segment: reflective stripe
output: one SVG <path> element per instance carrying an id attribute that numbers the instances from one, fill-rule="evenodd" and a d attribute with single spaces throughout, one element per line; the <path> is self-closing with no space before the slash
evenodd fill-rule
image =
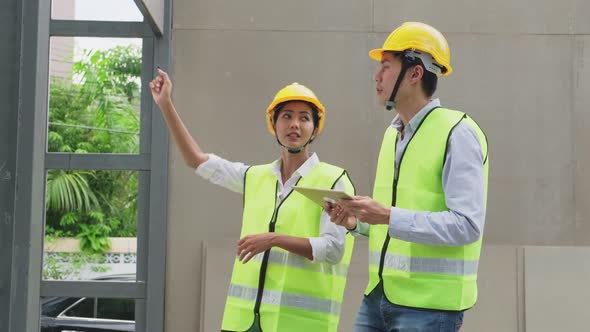
<path id="1" fill-rule="evenodd" d="M 408 272 L 434 273 L 460 275 L 470 275 L 477 274 L 478 264 L 478 260 L 462 260 L 438 258 L 411 257 L 386 253 L 385 258 L 384 267 L 390 269 Z M 380 262 L 381 252 L 371 251 L 369 253 L 369 264 L 379 266 Z"/>
<path id="2" fill-rule="evenodd" d="M 348 269 L 348 265 L 339 263 L 334 265 L 323 263 L 314 263 L 303 257 L 293 254 L 289 254 L 282 251 L 271 250 L 270 253 L 268 262 L 270 263 L 292 267 L 303 269 L 310 271 L 336 275 L 346 277 Z M 252 258 L 253 261 L 262 261 L 264 253 L 263 251 Z"/>
<path id="3" fill-rule="evenodd" d="M 266 304 L 289 307 L 308 310 L 323 313 L 335 315 L 340 315 L 341 304 L 334 301 L 303 295 L 264 289 L 262 297 L 262 303 Z M 258 290 L 257 288 L 234 284 L 230 284 L 228 296 L 255 302 Z"/>

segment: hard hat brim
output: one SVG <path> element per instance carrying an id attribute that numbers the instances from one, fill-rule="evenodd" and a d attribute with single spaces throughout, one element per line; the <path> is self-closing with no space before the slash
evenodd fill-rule
<path id="1" fill-rule="evenodd" d="M 368 53 L 369 55 L 372 59 L 380 62 L 382 60 L 383 52 L 386 51 L 399 52 L 396 50 L 386 50 L 382 48 L 378 48 L 380 49 L 373 49 Z M 443 67 L 446 69 L 442 72 L 441 76 L 447 76 L 452 73 L 453 69 L 450 65 Z"/>
<path id="2" fill-rule="evenodd" d="M 368 53 L 371 58 L 377 61 L 381 61 L 382 59 L 382 55 L 384 50 L 381 48 L 377 49 L 373 49 Z"/>

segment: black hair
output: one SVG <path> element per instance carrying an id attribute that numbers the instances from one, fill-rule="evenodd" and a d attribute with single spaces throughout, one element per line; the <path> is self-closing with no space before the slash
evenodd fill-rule
<path id="1" fill-rule="evenodd" d="M 437 89 L 437 85 L 438 79 L 437 75 L 425 69 L 424 69 L 424 73 L 422 79 L 422 87 L 425 94 L 428 98 L 432 97 Z M 423 68 L 425 68 L 423 64 L 421 64 Z M 420 62 L 422 62 L 421 59 Z"/>
<path id="2" fill-rule="evenodd" d="M 405 61 L 409 66 L 409 68 L 415 66 L 420 65 L 423 69 L 423 75 L 421 81 L 421 86 L 423 91 L 428 98 L 432 97 L 437 89 L 437 85 L 438 79 L 437 75 L 427 70 L 426 69 L 421 59 L 416 57 L 412 60 L 407 57 L 402 57 L 400 61 Z M 391 54 L 398 59 L 404 52 L 398 52 L 389 51 L 387 52 Z"/>

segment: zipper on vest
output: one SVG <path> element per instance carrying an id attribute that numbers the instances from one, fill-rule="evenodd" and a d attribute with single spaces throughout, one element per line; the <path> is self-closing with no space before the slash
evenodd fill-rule
<path id="1" fill-rule="evenodd" d="M 270 252 L 271 249 L 269 249 L 264 252 L 260 270 L 258 290 L 254 308 L 255 320 L 260 319 L 260 309 L 264 287 L 266 274 Z M 276 203 L 278 191 L 278 179 L 275 186 L 275 191 L 274 198 L 275 202 L 274 205 L 275 207 L 269 225 L 269 232 L 274 232 L 277 219 L 278 212 L 283 203 L 284 203 L 293 191 L 292 191 L 280 202 L 278 207 Z M 296 186 L 301 178 L 295 184 Z"/>

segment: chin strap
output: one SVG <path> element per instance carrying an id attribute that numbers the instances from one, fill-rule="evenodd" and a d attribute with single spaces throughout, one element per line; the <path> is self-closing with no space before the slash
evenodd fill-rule
<path id="1" fill-rule="evenodd" d="M 402 59 L 402 66 L 394 87 L 392 91 L 391 95 L 389 99 L 386 103 L 386 110 L 391 111 L 395 106 L 396 105 L 395 100 L 396 95 L 407 70 L 410 66 L 410 64 Z"/>
<path id="2" fill-rule="evenodd" d="M 281 143 L 277 136 L 276 139 L 279 145 L 286 148 L 289 153 L 296 154 L 302 152 L 309 143 L 311 143 L 312 139 L 310 136 L 310 138 L 303 146 L 295 148 L 288 147 Z"/>
<path id="3" fill-rule="evenodd" d="M 419 64 L 420 62 L 418 55 L 415 51 L 406 51 L 401 56 L 401 69 L 396 82 L 393 90 L 389 99 L 386 103 L 386 109 L 389 111 L 393 109 L 396 105 L 395 98 L 397 94 L 399 88 L 407 70 L 413 65 Z"/>

